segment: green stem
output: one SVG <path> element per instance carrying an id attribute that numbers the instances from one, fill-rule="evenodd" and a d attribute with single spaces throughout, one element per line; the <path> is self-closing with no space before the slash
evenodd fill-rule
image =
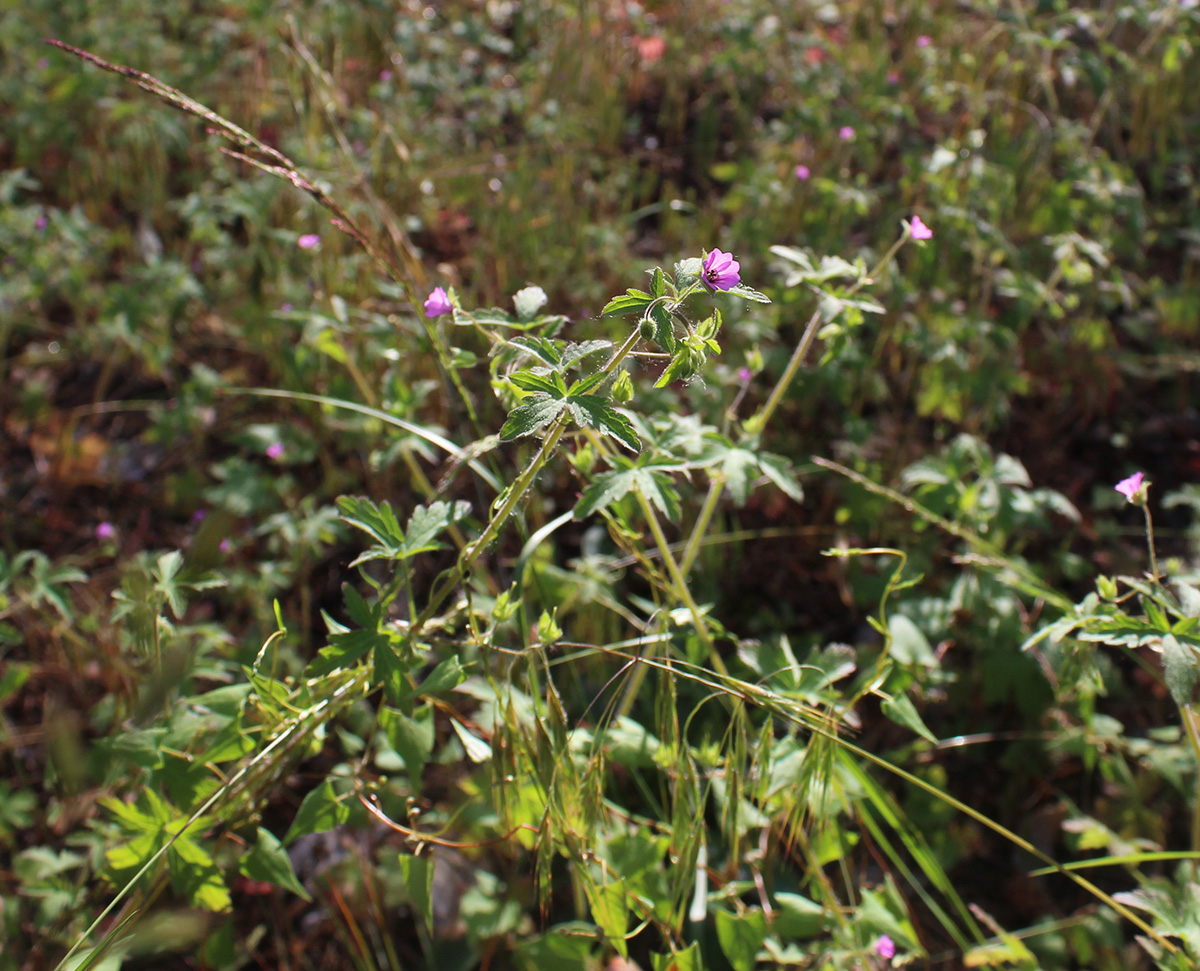
<path id="1" fill-rule="evenodd" d="M 821 313 L 818 309 L 810 319 L 802 336 L 783 374 L 760 412 L 746 422 L 746 430 L 753 434 L 760 433 L 769 421 L 798 372 L 816 335 L 821 319 Z M 864 286 L 874 281 L 910 237 L 907 228 L 880 260 L 867 276 L 862 278 L 849 288 L 845 296 L 851 296 Z"/>
<path id="2" fill-rule="evenodd" d="M 1180 706 L 1181 719 L 1198 766 L 1200 768 L 1200 727 L 1197 723 L 1197 716 L 1191 705 L 1185 704 Z M 1193 807 L 1192 828 L 1191 840 L 1193 850 L 1200 851 L 1200 778 L 1197 782 L 1197 797 Z"/>
<path id="3" fill-rule="evenodd" d="M 1148 550 L 1151 567 L 1151 572 L 1153 583 L 1160 583 L 1160 576 L 1157 563 L 1152 520 L 1148 504 L 1143 498 L 1142 504 L 1146 525 L 1146 533 Z"/>
<path id="4" fill-rule="evenodd" d="M 800 340 L 785 370 L 762 409 L 746 423 L 747 430 L 758 434 L 766 426 L 795 377 L 815 337 L 822 314 L 818 311 L 812 315 Z"/>
<path id="5" fill-rule="evenodd" d="M 726 481 L 725 476 L 718 472 L 713 475 L 705 502 L 697 518 L 680 562 L 680 572 L 684 577 L 689 574 L 716 509 Z"/>
<path id="6" fill-rule="evenodd" d="M 714 670 L 723 675 L 727 675 L 728 671 L 717 653 L 706 623 L 671 552 L 669 543 L 664 534 L 652 507 L 640 491 L 635 490 L 638 501 L 675 589 L 676 596 L 683 603 L 690 613 L 697 632 L 711 656 Z"/>

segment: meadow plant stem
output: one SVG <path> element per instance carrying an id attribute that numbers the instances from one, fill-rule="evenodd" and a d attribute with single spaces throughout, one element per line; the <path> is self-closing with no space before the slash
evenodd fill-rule
<path id="1" fill-rule="evenodd" d="M 722 675 L 727 675 L 728 671 L 716 650 L 705 620 L 696 603 L 673 555 L 670 550 L 670 545 L 665 536 L 652 507 L 640 491 L 636 491 L 638 502 L 649 527 L 675 589 L 675 594 L 688 610 L 697 632 L 711 656 L 714 669 Z"/>
<path id="2" fill-rule="evenodd" d="M 1148 551 L 1151 569 L 1151 578 L 1155 584 L 1160 583 L 1160 576 L 1157 563 L 1152 519 L 1148 504 L 1144 500 L 1141 504 L 1146 522 L 1146 534 Z"/>
<path id="3" fill-rule="evenodd" d="M 689 574 L 719 502 L 726 480 L 722 473 L 718 472 L 711 479 L 707 496 L 695 523 L 679 565 L 681 574 L 685 577 Z"/>
<path id="4" fill-rule="evenodd" d="M 549 426 L 541 447 L 527 467 L 509 488 L 501 505 L 479 538 L 464 550 L 454 568 L 432 592 L 428 603 L 418 616 L 412 627 L 412 635 L 416 636 L 462 579 L 473 564 L 490 544 L 497 538 L 502 527 L 548 461 L 564 431 L 568 421 L 568 413 L 562 412 Z"/>
<path id="5" fill-rule="evenodd" d="M 1181 719 L 1198 766 L 1200 766 L 1200 725 L 1195 711 L 1191 705 L 1185 704 L 1180 706 Z M 1197 796 L 1193 806 L 1192 819 L 1191 846 L 1194 851 L 1200 851 L 1200 779 L 1197 779 Z"/>
<path id="6" fill-rule="evenodd" d="M 800 340 L 783 374 L 773 390 L 762 410 L 746 424 L 756 432 L 761 432 L 766 426 L 798 372 L 816 335 L 822 316 L 819 309 L 812 315 Z M 851 296 L 868 283 L 874 281 L 882 272 L 909 238 L 909 231 L 906 229 L 866 277 L 862 278 L 849 288 L 846 296 Z"/>
<path id="7" fill-rule="evenodd" d="M 800 340 L 783 374 L 772 391 L 763 409 L 746 424 L 752 425 L 756 432 L 761 431 L 767 425 L 796 375 L 814 339 L 821 320 L 821 314 L 819 310 L 812 315 Z"/>

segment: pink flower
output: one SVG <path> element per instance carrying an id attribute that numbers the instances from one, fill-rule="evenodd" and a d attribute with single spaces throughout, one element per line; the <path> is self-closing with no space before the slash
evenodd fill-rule
<path id="1" fill-rule="evenodd" d="M 851 126 L 844 126 L 839 129 L 838 134 L 839 138 L 844 141 L 850 141 L 854 139 L 856 133 L 854 128 Z"/>
<path id="2" fill-rule="evenodd" d="M 35 228 L 40 231 L 45 230 L 48 225 L 48 219 L 44 214 L 40 214 L 35 221 Z"/>
<path id="3" fill-rule="evenodd" d="M 802 164 L 796 166 L 794 170 L 794 174 L 797 180 L 802 181 L 807 181 L 810 177 L 810 171 L 808 167 Z"/>
<path id="4" fill-rule="evenodd" d="M 888 935 L 884 934 L 877 939 L 874 945 L 874 950 L 877 956 L 890 961 L 894 956 L 896 952 L 896 947 L 894 942 Z"/>
<path id="5" fill-rule="evenodd" d="M 379 81 L 385 83 L 390 82 L 393 78 L 393 72 L 384 68 L 379 75 Z"/>
<path id="6" fill-rule="evenodd" d="M 444 288 L 439 286 L 432 291 L 424 302 L 425 314 L 426 318 L 434 318 L 452 311 L 453 306 Z"/>
<path id="7" fill-rule="evenodd" d="M 1144 488 L 1150 484 L 1145 482 L 1144 475 L 1142 472 L 1138 472 L 1118 483 L 1114 488 L 1126 498 L 1127 502 L 1136 502 L 1138 497 L 1142 496 Z"/>
<path id="8" fill-rule="evenodd" d="M 702 278 L 706 284 L 716 290 L 728 291 L 740 283 L 740 265 L 738 261 L 734 260 L 732 254 L 713 249 L 706 256 L 703 262 L 703 273 Z"/>
<path id="9" fill-rule="evenodd" d="M 648 65 L 660 60 L 665 52 L 666 46 L 664 38 L 660 36 L 650 36 L 642 38 L 634 38 L 634 44 L 642 61 Z"/>
<path id="10" fill-rule="evenodd" d="M 753 372 L 747 367 L 743 366 L 738 369 L 737 373 L 737 377 L 740 382 L 747 385 L 753 378 Z"/>
<path id="11" fill-rule="evenodd" d="M 921 35 L 917 37 L 916 42 L 917 47 L 922 48 L 928 47 L 932 42 L 931 37 L 927 35 Z"/>
<path id="12" fill-rule="evenodd" d="M 317 234 L 304 234 L 299 237 L 297 244 L 301 249 L 312 249 L 318 246 L 320 242 L 320 236 Z"/>
<path id="13" fill-rule="evenodd" d="M 919 241 L 931 239 L 934 235 L 932 229 L 922 222 L 919 216 L 914 216 L 910 223 L 910 234 L 912 239 Z"/>
<path id="14" fill-rule="evenodd" d="M 97 539 L 102 541 L 111 540 L 115 535 L 115 528 L 110 522 L 104 521 L 98 524 L 95 529 L 95 535 Z"/>
<path id="15" fill-rule="evenodd" d="M 265 452 L 266 455 L 273 460 L 277 460 L 283 457 L 285 451 L 283 443 L 279 442 L 275 442 L 268 446 Z"/>
<path id="16" fill-rule="evenodd" d="M 228 553 L 232 548 L 232 544 L 228 537 L 221 539 L 218 549 L 222 553 Z"/>
<path id="17" fill-rule="evenodd" d="M 886 80 L 889 85 L 895 85 L 899 83 L 900 77 L 899 72 L 892 71 L 887 74 Z"/>

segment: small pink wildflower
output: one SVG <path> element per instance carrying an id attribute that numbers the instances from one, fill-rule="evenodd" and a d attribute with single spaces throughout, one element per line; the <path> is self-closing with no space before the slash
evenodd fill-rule
<path id="1" fill-rule="evenodd" d="M 207 511 L 203 509 L 196 509 L 193 513 L 191 518 L 194 523 L 200 523 L 207 517 Z"/>
<path id="2" fill-rule="evenodd" d="M 743 384 L 747 384 L 753 379 L 753 373 L 748 367 L 742 366 L 737 370 L 737 379 Z"/>
<path id="3" fill-rule="evenodd" d="M 893 71 L 886 74 L 886 80 L 889 85 L 895 85 L 899 83 L 900 77 L 899 72 Z"/>
<path id="4" fill-rule="evenodd" d="M 884 934 L 877 939 L 874 945 L 874 950 L 877 956 L 890 961 L 894 956 L 896 952 L 896 947 L 894 942 L 888 935 Z"/>
<path id="5" fill-rule="evenodd" d="M 232 548 L 231 540 L 227 537 L 221 540 L 218 548 L 221 553 L 228 553 Z"/>
<path id="6" fill-rule="evenodd" d="M 39 231 L 45 230 L 48 225 L 48 219 L 44 214 L 40 214 L 35 221 L 35 228 Z"/>
<path id="7" fill-rule="evenodd" d="M 453 311 L 453 306 L 445 289 L 439 286 L 432 291 L 424 302 L 425 316 L 429 318 L 434 318 Z"/>
<path id="8" fill-rule="evenodd" d="M 811 173 L 809 168 L 802 164 L 796 166 L 794 170 L 794 174 L 797 180 L 802 181 L 807 181 L 810 177 Z"/>
<path id="9" fill-rule="evenodd" d="M 1143 495 L 1143 491 L 1147 485 L 1143 472 L 1138 472 L 1118 483 L 1114 488 L 1125 497 L 1127 502 L 1136 502 L 1139 496 Z"/>
<path id="10" fill-rule="evenodd" d="M 706 284 L 716 290 L 728 291 L 740 283 L 740 263 L 733 259 L 733 255 L 715 248 L 706 255 L 703 264 L 703 271 L 702 278 Z"/>
<path id="11" fill-rule="evenodd" d="M 95 529 L 95 535 L 98 540 L 104 541 L 111 540 L 115 535 L 115 528 L 110 522 L 104 521 L 98 524 Z"/>
<path id="12" fill-rule="evenodd" d="M 266 455 L 273 460 L 278 460 L 283 457 L 285 449 L 283 443 L 279 442 L 274 442 L 266 448 Z"/>
<path id="13" fill-rule="evenodd" d="M 839 138 L 843 141 L 850 141 L 855 138 L 856 132 L 852 126 L 847 125 L 840 128 L 838 132 Z"/>
<path id="14" fill-rule="evenodd" d="M 932 41 L 931 37 L 927 35 L 919 35 L 916 40 L 916 44 L 918 48 L 925 48 L 931 45 Z"/>
<path id="15" fill-rule="evenodd" d="M 379 73 L 379 81 L 385 83 L 390 82 L 394 76 L 392 71 L 385 69 Z"/>
<path id="16" fill-rule="evenodd" d="M 662 36 L 649 36 L 647 37 L 635 38 L 633 42 L 643 63 L 651 64 L 661 59 L 666 51 L 666 42 Z"/>
<path id="17" fill-rule="evenodd" d="M 919 216 L 914 216 L 910 223 L 910 234 L 912 239 L 919 241 L 931 239 L 934 235 L 932 229 L 922 222 Z"/>
<path id="18" fill-rule="evenodd" d="M 320 236 L 317 234 L 304 234 L 299 237 L 297 244 L 301 249 L 312 249 L 318 246 L 320 242 Z"/>

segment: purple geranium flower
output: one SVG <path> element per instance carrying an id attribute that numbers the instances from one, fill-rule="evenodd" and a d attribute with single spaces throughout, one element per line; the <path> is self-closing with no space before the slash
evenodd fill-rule
<path id="1" fill-rule="evenodd" d="M 916 42 L 917 47 L 922 48 L 928 47 L 932 42 L 931 36 L 926 35 L 921 35 L 917 37 Z"/>
<path id="2" fill-rule="evenodd" d="M 282 442 L 274 442 L 267 447 L 265 451 L 266 455 L 273 460 L 277 460 L 283 457 L 285 450 L 284 446 Z"/>
<path id="3" fill-rule="evenodd" d="M 115 535 L 115 528 L 110 522 L 104 521 L 98 524 L 95 529 L 95 535 L 98 540 L 104 541 L 112 539 Z"/>
<path id="4" fill-rule="evenodd" d="M 807 181 L 810 177 L 810 169 L 802 164 L 795 167 L 794 172 L 795 177 L 800 181 Z"/>
<path id="5" fill-rule="evenodd" d="M 854 127 L 846 125 L 840 128 L 838 134 L 840 139 L 844 141 L 850 141 L 854 139 L 856 133 Z"/>
<path id="6" fill-rule="evenodd" d="M 702 277 L 705 283 L 714 289 L 725 291 L 732 289 L 740 283 L 740 265 L 738 261 L 734 260 L 733 255 L 715 248 L 706 255 L 703 264 L 703 273 Z"/>
<path id="7" fill-rule="evenodd" d="M 317 234 L 304 234 L 299 237 L 297 244 L 301 249 L 311 249 L 317 247 L 320 242 L 320 236 Z"/>
<path id="8" fill-rule="evenodd" d="M 896 947 L 894 942 L 886 933 L 877 939 L 874 945 L 874 950 L 877 956 L 890 961 L 894 956 L 896 952 Z"/>
<path id="9" fill-rule="evenodd" d="M 1128 502 L 1134 502 L 1138 496 L 1149 483 L 1145 483 L 1143 472 L 1138 472 L 1118 483 L 1114 488 L 1124 496 Z"/>
<path id="10" fill-rule="evenodd" d="M 934 235 L 932 229 L 922 222 L 919 216 L 914 216 L 911 221 L 910 226 L 910 230 L 911 238 L 915 240 L 920 241 L 931 239 Z"/>
<path id="11" fill-rule="evenodd" d="M 432 291 L 424 302 L 425 314 L 426 318 L 434 318 L 452 311 L 453 306 L 445 289 L 439 286 Z"/>

